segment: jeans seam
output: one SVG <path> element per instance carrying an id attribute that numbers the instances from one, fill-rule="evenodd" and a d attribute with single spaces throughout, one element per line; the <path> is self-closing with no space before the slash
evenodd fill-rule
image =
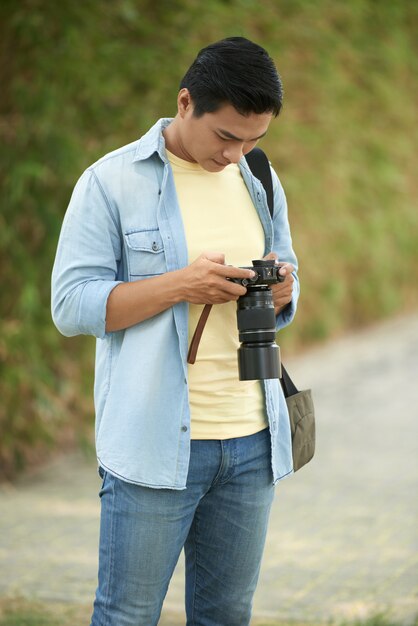
<path id="1" fill-rule="evenodd" d="M 197 511 L 195 513 L 195 527 L 193 532 L 194 536 L 195 565 L 194 580 L 193 598 L 192 605 L 192 616 L 191 614 L 192 622 L 192 626 L 195 620 L 195 610 L 197 590 L 198 565 L 198 543 L 197 539 L 198 535 L 199 515 Z"/>
<path id="2" fill-rule="evenodd" d="M 110 590 L 112 577 L 113 573 L 114 563 L 114 555 L 115 545 L 114 530 L 115 490 L 115 481 L 112 481 L 112 496 L 111 511 L 110 534 L 110 555 L 108 571 L 107 576 L 107 589 L 106 600 L 104 604 L 104 613 L 105 621 L 104 626 L 109 625 L 109 610 L 111 598 Z"/>

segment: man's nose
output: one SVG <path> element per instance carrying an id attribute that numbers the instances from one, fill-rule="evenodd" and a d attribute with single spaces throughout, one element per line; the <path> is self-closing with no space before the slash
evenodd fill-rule
<path id="1" fill-rule="evenodd" d="M 243 155 L 243 144 L 238 142 L 233 144 L 226 146 L 223 152 L 223 158 L 231 163 L 238 163 Z"/>

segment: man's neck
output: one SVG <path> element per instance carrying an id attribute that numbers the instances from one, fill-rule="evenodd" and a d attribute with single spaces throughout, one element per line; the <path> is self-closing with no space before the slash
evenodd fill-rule
<path id="1" fill-rule="evenodd" d="M 163 131 L 163 136 L 165 141 L 165 145 L 166 149 L 176 156 L 186 161 L 190 161 L 190 157 L 184 150 L 180 140 L 179 127 L 177 115 L 173 120 Z"/>

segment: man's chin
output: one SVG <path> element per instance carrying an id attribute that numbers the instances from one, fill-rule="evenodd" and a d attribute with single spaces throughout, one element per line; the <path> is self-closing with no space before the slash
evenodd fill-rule
<path id="1" fill-rule="evenodd" d="M 206 168 L 208 171 L 212 171 L 214 172 L 223 170 L 227 165 L 219 162 L 214 159 L 211 159 Z"/>

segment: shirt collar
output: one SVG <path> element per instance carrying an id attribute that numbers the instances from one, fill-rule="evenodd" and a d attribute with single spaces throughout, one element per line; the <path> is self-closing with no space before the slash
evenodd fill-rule
<path id="1" fill-rule="evenodd" d="M 173 118 L 162 118 L 153 125 L 144 136 L 142 136 L 138 143 L 133 161 L 134 162 L 147 159 L 156 152 L 165 163 L 168 163 L 165 148 L 165 141 L 162 132 L 171 122 Z"/>

